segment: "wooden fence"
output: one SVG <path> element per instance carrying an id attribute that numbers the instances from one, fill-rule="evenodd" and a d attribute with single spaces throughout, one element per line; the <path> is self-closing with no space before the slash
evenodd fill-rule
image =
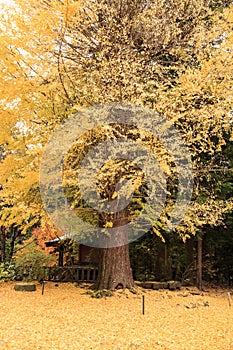
<path id="1" fill-rule="evenodd" d="M 76 265 L 78 266 L 56 266 L 46 267 L 45 270 L 45 279 L 50 280 L 48 281 L 67 282 L 79 282 L 83 281 L 88 282 L 92 282 L 96 281 L 98 274 L 98 267 L 94 266 L 82 266 Z"/>

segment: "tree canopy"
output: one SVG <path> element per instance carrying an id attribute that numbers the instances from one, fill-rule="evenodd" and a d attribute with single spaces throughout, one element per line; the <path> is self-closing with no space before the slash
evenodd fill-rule
<path id="1" fill-rule="evenodd" d="M 206 225 L 218 225 L 224 218 L 225 213 L 232 211 L 232 195 L 223 196 L 218 187 L 231 180 L 232 165 L 229 160 L 228 146 L 232 141 L 232 84 L 233 16 L 231 1 L 209 1 L 195 0 L 187 1 L 99 0 L 35 1 L 15 0 L 15 7 L 10 7 L 1 15 L 0 38 L 1 49 L 0 60 L 1 113 L 0 128 L 1 160 L 0 164 L 1 206 L 0 225 L 8 230 L 12 227 L 16 227 L 25 234 L 36 225 L 46 226 L 49 222 L 39 194 L 39 168 L 44 146 L 57 126 L 70 116 L 86 107 L 113 102 L 126 103 L 147 107 L 164 116 L 180 132 L 191 156 L 194 175 L 194 185 L 192 201 L 183 221 L 177 228 L 177 232 L 185 237 L 196 233 Z M 67 158 L 65 175 L 69 175 L 67 194 L 73 206 L 79 209 L 89 222 L 99 220 L 93 211 L 87 215 L 78 188 L 73 182 L 77 169 L 74 159 L 103 140 L 110 139 L 117 134 L 135 139 L 150 148 L 160 159 L 167 179 L 171 180 L 167 202 L 167 209 L 154 225 L 154 232 L 165 239 L 164 228 L 175 202 L 176 178 L 171 160 L 161 144 L 148 135 L 136 130 L 125 130 L 112 126 L 111 130 L 101 129 L 83 136 L 76 149 L 71 150 Z M 137 191 L 141 193 L 140 203 L 136 198 L 129 215 L 134 215 L 146 197 L 141 171 L 119 160 L 104 167 L 99 179 L 100 192 L 106 197 L 106 183 L 111 200 L 115 194 L 114 185 L 119 168 L 124 169 L 123 176 L 134 178 Z M 113 225 L 114 217 L 105 217 L 104 226 Z"/>

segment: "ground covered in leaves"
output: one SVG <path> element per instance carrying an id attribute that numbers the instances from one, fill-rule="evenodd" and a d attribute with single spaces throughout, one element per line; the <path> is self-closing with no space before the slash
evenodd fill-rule
<path id="1" fill-rule="evenodd" d="M 0 307 L 1 312 L 0 331 L 0 349 L 23 350 L 67 350 L 88 350 L 92 349 L 115 350 L 131 349 L 162 350 L 233 350 L 233 306 L 229 306 L 228 294 L 230 290 L 218 289 L 209 289 L 199 294 L 195 288 L 183 288 L 179 291 L 150 291 L 137 288 L 137 295 L 127 291 L 117 291 L 114 296 L 101 298 L 94 298 L 85 293 L 87 289 L 71 284 L 62 284 L 46 283 L 44 294 L 42 296 L 42 287 L 39 283 L 35 292 L 14 291 L 14 283 L 1 283 L 0 288 Z M 145 315 L 142 314 L 142 295 L 145 295 Z"/>

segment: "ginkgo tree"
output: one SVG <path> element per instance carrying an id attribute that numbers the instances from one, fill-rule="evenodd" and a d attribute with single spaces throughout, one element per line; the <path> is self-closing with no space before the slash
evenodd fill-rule
<path id="1" fill-rule="evenodd" d="M 193 157 L 193 165 L 195 173 L 195 183 L 193 201 L 182 224 L 178 227 L 178 231 L 190 235 L 191 232 L 199 235 L 198 246 L 198 276 L 199 286 L 201 287 L 201 267 L 202 227 L 220 225 L 226 212 L 232 212 L 232 198 L 231 194 L 224 200 L 218 196 L 218 188 L 214 179 L 218 173 L 223 177 L 225 172 L 233 172 L 228 159 L 222 155 L 222 151 L 232 140 L 232 57 L 232 28 L 233 21 L 231 8 L 216 13 L 212 20 L 215 26 L 207 33 L 205 24 L 197 33 L 198 38 L 193 37 L 193 43 L 201 42 L 197 39 L 203 36 L 205 40 L 205 48 L 196 52 L 197 63 L 195 69 L 188 68 L 184 74 L 179 78 L 179 85 L 174 89 L 165 93 L 161 92 L 161 112 L 170 115 L 178 115 L 176 124 L 182 131 Z M 179 99 L 175 99 L 171 95 L 179 93 Z"/>
<path id="2" fill-rule="evenodd" d="M 195 174 L 194 202 L 185 219 L 187 230 L 179 229 L 183 233 L 192 229 L 192 233 L 196 232 L 193 213 L 199 213 L 201 208 L 198 202 L 198 190 L 200 194 L 200 172 L 212 164 L 216 153 L 220 153 L 225 142 L 224 133 L 230 132 L 232 100 L 231 87 L 232 69 L 232 6 L 227 7 L 220 12 L 216 11 L 217 3 L 198 0 L 186 1 L 174 0 L 169 2 L 133 0 L 119 1 L 31 1 L 29 5 L 25 0 L 15 2 L 15 6 L 4 19 L 1 29 L 1 73 L 0 82 L 2 89 L 1 101 L 3 108 L 1 123 L 1 143 L 6 154 L 0 166 L 2 193 L 4 200 L 0 224 L 4 227 L 14 224 L 24 228 L 48 220 L 40 201 L 38 184 L 39 162 L 45 144 L 56 126 L 82 108 L 100 103 L 121 102 L 147 106 L 161 113 L 181 131 L 192 158 Z M 118 247 L 102 249 L 102 255 L 97 288 L 133 287 L 133 282 L 127 244 Z M 111 163 L 111 166 L 103 169 L 105 189 L 104 197 L 108 193 L 114 196 L 114 176 L 124 164 Z M 219 218 L 225 204 L 211 200 L 204 209 L 214 217 L 217 211 Z M 124 165 L 129 174 L 143 176 L 137 169 L 133 169 Z M 92 140 L 93 145 L 97 144 L 103 137 L 97 133 Z M 77 192 L 69 193 L 76 203 L 80 192 L 76 186 Z M 132 130 L 125 133 L 123 126 L 119 134 L 128 137 Z M 159 225 L 166 225 L 167 213 Z M 143 144 L 143 136 L 138 132 L 137 137 Z M 108 220 L 103 224 L 114 225 L 114 221 Z M 85 143 L 75 151 L 85 150 Z M 162 157 L 167 160 L 168 155 L 165 151 Z M 106 135 L 111 137 L 114 128 Z M 153 148 L 155 154 L 158 145 Z M 212 210 L 208 209 L 213 202 Z M 171 209 L 174 204 L 171 200 Z"/>

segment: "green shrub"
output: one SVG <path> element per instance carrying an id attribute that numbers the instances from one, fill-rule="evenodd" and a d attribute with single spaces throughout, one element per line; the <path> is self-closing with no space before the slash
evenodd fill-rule
<path id="1" fill-rule="evenodd" d="M 14 280 L 15 278 L 15 268 L 14 264 L 6 264 L 2 263 L 1 265 L 0 263 L 0 281 L 7 281 Z"/>
<path id="2" fill-rule="evenodd" d="M 36 244 L 32 244 L 26 248 L 23 252 L 19 253 L 16 257 L 15 265 L 16 277 L 17 280 L 31 281 L 36 280 L 42 280 L 46 278 L 45 273 L 45 266 L 49 266 L 53 262 L 55 261 L 55 258 L 49 255 L 42 251 L 38 251 Z"/>

